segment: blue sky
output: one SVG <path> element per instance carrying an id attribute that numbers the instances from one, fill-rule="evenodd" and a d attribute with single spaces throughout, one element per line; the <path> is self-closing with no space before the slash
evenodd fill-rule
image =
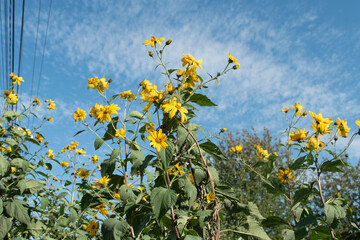
<path id="1" fill-rule="evenodd" d="M 85 0 L 63 1 L 53 0 L 42 73 L 39 90 L 37 88 L 49 6 L 49 1 L 42 1 L 37 50 L 33 95 L 37 92 L 40 100 L 51 99 L 56 100 L 57 110 L 53 115 L 54 121 L 46 131 L 52 144 L 60 149 L 72 140 L 71 136 L 78 130 L 79 124 L 73 123 L 72 114 L 78 107 L 88 110 L 97 100 L 95 93 L 86 90 L 88 78 L 95 76 L 113 78 L 110 93 L 115 94 L 127 90 L 136 91 L 139 82 L 146 79 L 162 85 L 164 80 L 147 54 L 148 49 L 142 43 L 153 36 L 174 40 L 165 54 L 171 68 L 180 68 L 182 54 L 191 54 L 197 59 L 203 59 L 204 71 L 199 71 L 200 75 L 214 74 L 224 68 L 229 52 L 239 60 L 240 68 L 221 78 L 219 85 L 211 87 L 203 92 L 219 105 L 215 108 L 208 108 L 198 111 L 199 121 L 207 129 L 214 133 L 224 126 L 233 131 L 254 127 L 259 132 L 267 126 L 275 136 L 287 126 L 281 108 L 299 102 L 307 109 L 317 113 L 322 112 L 325 117 L 347 119 L 353 133 L 357 128 L 353 121 L 360 118 L 360 106 L 358 94 L 360 71 L 358 66 L 360 55 L 359 1 L 170 1 L 115 1 Z M 34 52 L 38 18 L 39 1 L 26 1 L 22 74 L 26 82 L 21 87 L 21 102 L 29 103 L 32 81 Z M 360 155 L 360 141 L 356 141 L 349 153 L 357 159 Z M 20 4 L 16 10 L 18 18 L 16 28 L 20 29 Z M 309 129 L 310 121 L 309 116 L 305 122 Z"/>

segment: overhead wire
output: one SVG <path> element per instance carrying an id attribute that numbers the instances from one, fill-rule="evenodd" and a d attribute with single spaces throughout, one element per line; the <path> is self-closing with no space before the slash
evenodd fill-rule
<path id="1" fill-rule="evenodd" d="M 8 67 L 9 67 L 8 64 L 9 63 L 8 60 L 8 40 L 8 7 L 7 0 L 4 0 L 4 4 L 5 26 L 5 76 L 4 80 L 5 90 L 8 86 L 9 77 L 8 70 L 9 70 Z"/>
<path id="2" fill-rule="evenodd" d="M 41 4 L 42 1 L 40 0 L 38 15 L 38 21 L 36 37 L 35 46 L 34 54 L 33 67 L 32 80 L 31 85 L 30 100 L 31 102 L 33 89 L 34 79 L 35 70 L 36 58 L 37 50 L 38 36 L 40 21 Z"/>
<path id="3" fill-rule="evenodd" d="M 12 0 L 12 38 L 11 42 L 12 46 L 11 45 L 12 50 L 11 57 L 11 72 L 14 73 L 15 57 L 15 47 L 14 43 L 15 35 L 15 0 Z M 14 87 L 12 83 L 10 83 L 11 85 L 11 89 L 15 88 Z M 13 106 L 12 104 L 11 109 L 14 110 L 14 105 Z M 10 4 L 11 6 L 11 1 Z"/>
<path id="4" fill-rule="evenodd" d="M 0 25 L 1 37 L 0 41 L 1 47 L 1 76 L 0 74 L 1 81 L 0 87 L 1 85 L 1 91 L 2 93 L 5 88 L 5 71 L 4 60 L 5 62 L 4 49 L 3 38 L 4 34 L 3 33 L 3 29 L 2 18 L 3 14 L 0 14 Z M 2 13 L 2 3 L 0 0 L 0 13 Z"/>
<path id="5" fill-rule="evenodd" d="M 50 4 L 48 14 L 47 24 L 45 36 L 45 40 L 44 43 L 42 56 L 40 70 L 39 79 L 37 89 L 36 95 L 40 94 L 39 93 L 41 79 L 43 66 L 44 56 L 46 48 L 47 39 L 49 23 L 50 21 L 50 17 L 52 5 L 52 0 L 50 0 Z"/>
<path id="6" fill-rule="evenodd" d="M 18 76 L 21 76 L 21 71 L 22 55 L 22 49 L 23 37 L 24 21 L 25 5 L 25 0 L 23 0 L 22 11 L 22 19 L 21 24 L 20 41 L 19 55 L 18 72 Z M 19 94 L 20 89 L 18 84 L 17 86 L 17 93 Z M 16 104 L 16 112 L 17 110 L 18 104 Z"/>

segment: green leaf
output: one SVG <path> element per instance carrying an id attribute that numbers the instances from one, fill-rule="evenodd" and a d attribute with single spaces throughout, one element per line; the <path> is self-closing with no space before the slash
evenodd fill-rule
<path id="1" fill-rule="evenodd" d="M 6 177 L 10 172 L 10 164 L 8 160 L 1 154 L 0 155 L 0 173 L 2 177 Z"/>
<path id="2" fill-rule="evenodd" d="M 13 111 L 9 111 L 5 113 L 4 117 L 8 119 L 10 121 L 13 117 L 17 117 L 21 115 L 17 112 Z"/>
<path id="3" fill-rule="evenodd" d="M 162 216 L 164 216 L 169 209 L 175 204 L 177 199 L 177 195 L 175 191 L 170 189 L 168 189 L 161 187 L 157 187 L 152 190 L 151 195 L 151 204 L 156 219 L 160 220 Z"/>
<path id="4" fill-rule="evenodd" d="M 306 201 L 311 194 L 312 194 L 312 190 L 311 190 L 307 188 L 301 188 L 303 189 L 298 189 L 295 193 L 293 201 L 293 208 L 294 210 L 297 206 L 299 202 L 300 204 L 302 201 Z"/>
<path id="5" fill-rule="evenodd" d="M 214 157 L 216 160 L 225 159 L 226 159 L 225 155 L 222 152 L 218 146 L 210 141 L 207 141 L 207 142 L 200 144 L 201 149 L 202 149 L 207 153 Z"/>
<path id="6" fill-rule="evenodd" d="M 158 153 L 159 159 L 160 159 L 162 163 L 166 170 L 168 167 L 170 162 L 172 161 L 175 147 L 174 146 L 171 140 L 167 139 L 169 140 L 164 141 L 169 145 L 164 149 L 161 148 L 160 152 Z"/>
<path id="7" fill-rule="evenodd" d="M 207 96 L 200 94 L 196 93 L 194 94 L 190 97 L 189 101 L 197 104 L 200 106 L 218 106 L 210 100 Z"/>
<path id="8" fill-rule="evenodd" d="M 74 207 L 70 207 L 70 215 L 68 219 L 68 223 L 73 222 L 75 222 L 77 220 L 78 216 L 78 214 L 75 208 Z"/>
<path id="9" fill-rule="evenodd" d="M 292 170 L 296 170 L 301 168 L 304 167 L 304 163 L 306 160 L 306 156 L 302 156 L 304 157 L 300 157 L 295 160 L 291 162 L 289 168 Z"/>
<path id="10" fill-rule="evenodd" d="M 122 238 L 126 233 L 128 229 L 128 223 L 123 220 L 114 219 L 110 218 L 111 219 L 106 219 L 102 225 L 101 231 L 104 240 L 113 240 L 122 239 Z"/>
<path id="11" fill-rule="evenodd" d="M 0 215 L 0 239 L 5 239 L 6 236 L 9 232 L 12 226 L 12 221 L 11 219 L 4 216 L 5 215 Z"/>
<path id="12" fill-rule="evenodd" d="M 6 143 L 10 146 L 14 146 L 18 144 L 18 142 L 11 138 L 7 138 L 5 139 L 5 143 Z"/>
<path id="13" fill-rule="evenodd" d="M 144 154 L 140 151 L 136 150 L 133 150 L 131 151 L 130 160 L 132 164 L 132 168 L 134 168 L 134 170 L 138 170 L 142 164 L 145 159 L 145 158 Z"/>
<path id="14" fill-rule="evenodd" d="M 65 192 L 62 192 L 60 193 L 56 196 L 57 201 L 58 200 L 63 198 L 69 193 Z"/>
<path id="15" fill-rule="evenodd" d="M 30 233 L 33 235 L 34 239 L 38 239 L 42 234 L 43 236 L 44 231 L 46 228 L 45 223 L 44 225 L 41 221 L 37 221 L 35 224 L 35 222 L 31 222 L 31 223 L 27 225 L 27 227 Z"/>
<path id="16" fill-rule="evenodd" d="M 131 118 L 136 118 L 140 120 L 144 119 L 145 118 L 144 114 L 141 113 L 137 111 L 132 111 L 129 115 L 128 117 L 130 118 L 133 117 Z"/>
<path id="17" fill-rule="evenodd" d="M 104 160 L 101 164 L 101 174 L 102 178 L 104 176 L 109 176 L 114 172 L 116 165 L 116 161 L 117 163 L 116 159 L 110 159 L 112 158 Z"/>
<path id="18" fill-rule="evenodd" d="M 337 219 L 345 218 L 346 214 L 346 211 L 344 207 L 338 205 L 334 205 L 327 203 L 325 203 L 324 209 L 326 217 L 326 221 L 330 226 L 336 218 Z"/>
<path id="19" fill-rule="evenodd" d="M 262 224 L 267 227 L 271 227 L 281 225 L 287 225 L 288 223 L 280 217 L 276 216 L 270 216 L 268 217 L 262 221 Z"/>
<path id="20" fill-rule="evenodd" d="M 202 238 L 198 236 L 190 235 L 186 235 L 184 239 L 185 240 L 201 240 Z"/>
<path id="21" fill-rule="evenodd" d="M 30 213 L 29 209 L 27 205 L 24 201 L 18 199 L 14 199 L 5 203 L 5 207 L 6 211 L 9 215 L 9 216 L 13 217 L 17 220 L 23 223 L 28 224 L 30 223 Z"/>
<path id="22" fill-rule="evenodd" d="M 124 121 L 128 123 L 130 124 L 134 124 L 137 123 L 137 120 L 133 119 L 128 119 Z"/>
<path id="23" fill-rule="evenodd" d="M 95 200 L 95 196 L 94 198 L 91 194 L 87 193 L 82 197 L 80 204 L 81 210 L 82 211 L 83 211 L 87 209 L 90 205 L 90 204 L 94 202 L 94 203 L 97 202 L 92 200 Z"/>
<path id="24" fill-rule="evenodd" d="M 25 171 L 29 168 L 30 164 L 31 163 L 23 159 L 19 158 L 16 158 L 14 159 L 10 162 L 10 165 L 14 167 L 23 169 Z"/>
<path id="25" fill-rule="evenodd" d="M 111 155 L 110 156 L 110 160 L 112 160 L 116 158 L 120 155 L 121 152 L 120 149 L 113 149 Z"/>
<path id="26" fill-rule="evenodd" d="M 195 186 L 191 182 L 188 178 L 186 178 L 185 183 L 184 189 L 185 193 L 189 198 L 189 204 L 188 204 L 190 208 L 192 207 L 193 203 L 196 199 L 197 195 L 197 190 Z"/>
<path id="27" fill-rule="evenodd" d="M 122 185 L 120 188 L 120 197 L 122 201 L 133 202 L 137 201 L 136 200 L 136 196 L 133 191 L 133 188 L 129 187 L 131 186 L 126 185 Z"/>
<path id="28" fill-rule="evenodd" d="M 76 133 L 73 137 L 74 137 L 83 132 L 86 131 L 85 129 L 83 130 L 81 130 Z"/>
<path id="29" fill-rule="evenodd" d="M 41 209 L 45 210 L 49 203 L 50 202 L 48 198 L 46 197 L 42 197 L 41 200 L 40 204 L 41 202 Z"/>
<path id="30" fill-rule="evenodd" d="M 264 230 L 256 220 L 255 218 L 251 216 L 247 216 L 247 221 L 249 228 L 248 230 L 250 234 L 259 238 L 259 239 L 266 240 L 270 240 L 269 236 L 268 236 Z"/>
<path id="31" fill-rule="evenodd" d="M 329 160 L 330 161 L 325 161 L 321 166 L 320 168 L 321 172 L 341 172 L 344 170 L 340 169 L 347 166 L 349 166 L 346 162 L 341 160 L 337 160 L 333 161 Z"/>
<path id="32" fill-rule="evenodd" d="M 98 137 L 97 137 L 94 143 L 94 146 L 95 150 L 99 149 L 102 145 L 104 142 L 104 140 L 102 138 Z"/>
<path id="33" fill-rule="evenodd" d="M 30 142 L 36 145 L 40 146 L 40 143 L 34 139 L 27 137 L 25 137 L 24 142 Z"/>
<path id="34" fill-rule="evenodd" d="M 4 206 L 3 201 L 0 197 L 0 216 L 3 212 L 3 204 Z"/>
<path id="35" fill-rule="evenodd" d="M 284 229 L 282 232 L 283 238 L 283 240 L 295 240 L 295 232 L 292 230 L 288 229 Z"/>
<path id="36" fill-rule="evenodd" d="M 31 192 L 29 193 L 34 193 L 40 190 L 40 189 L 45 185 L 33 179 L 23 179 L 19 181 L 18 186 L 20 189 L 20 194 L 24 194 L 22 193 L 27 189 Z"/>

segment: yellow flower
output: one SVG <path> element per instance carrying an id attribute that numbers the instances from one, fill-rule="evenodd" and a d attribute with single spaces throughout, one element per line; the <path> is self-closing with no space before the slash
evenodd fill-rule
<path id="1" fill-rule="evenodd" d="M 55 106 L 56 106 L 55 102 L 50 99 L 51 100 L 48 100 L 44 101 L 50 103 L 48 105 L 48 109 L 55 110 Z"/>
<path id="2" fill-rule="evenodd" d="M 165 109 L 164 110 L 165 113 L 170 111 L 169 116 L 169 118 L 173 118 L 177 111 L 179 111 L 181 115 L 181 122 L 183 123 L 187 118 L 185 114 L 188 113 L 188 110 L 182 107 L 181 103 L 180 103 L 176 100 L 178 99 L 174 97 L 173 99 L 168 102 L 167 100 L 163 105 L 162 103 L 161 107 Z"/>
<path id="3" fill-rule="evenodd" d="M 89 175 L 89 170 L 85 169 L 79 168 L 76 174 L 80 177 L 83 178 L 87 178 Z"/>
<path id="4" fill-rule="evenodd" d="M 303 107 L 303 106 L 299 104 L 301 103 L 295 103 L 295 106 L 292 106 L 295 110 L 296 111 L 295 116 L 300 116 L 298 115 L 302 116 L 305 114 L 301 112 L 301 110 Z"/>
<path id="5" fill-rule="evenodd" d="M 52 117 L 48 117 L 47 119 L 49 122 L 53 122 L 53 118 Z"/>
<path id="6" fill-rule="evenodd" d="M 231 55 L 230 51 L 228 55 L 229 57 L 229 63 L 236 63 L 237 66 L 239 66 L 238 60 L 232 56 Z"/>
<path id="7" fill-rule="evenodd" d="M 151 40 L 145 40 L 143 44 L 146 46 L 150 44 L 152 48 L 153 47 L 155 47 L 153 46 L 157 43 L 160 45 L 162 45 L 160 41 L 162 41 L 166 39 L 164 38 L 156 38 L 153 36 L 152 35 Z"/>
<path id="8" fill-rule="evenodd" d="M 11 173 L 12 173 L 16 172 L 16 168 L 15 167 L 11 167 Z"/>
<path id="9" fill-rule="evenodd" d="M 111 121 L 111 114 L 117 114 L 117 110 L 120 110 L 120 106 L 119 108 L 118 105 L 114 104 L 103 106 L 99 104 L 96 104 L 91 110 L 90 115 L 93 116 L 101 123 L 104 121 L 106 122 Z"/>
<path id="10" fill-rule="evenodd" d="M 256 144 L 254 144 L 254 147 L 257 148 L 256 154 L 259 159 L 264 159 L 262 160 L 267 161 L 270 155 L 268 152 L 268 150 L 265 150 L 258 145 Z"/>
<path id="11" fill-rule="evenodd" d="M 310 132 L 305 132 L 305 129 L 298 129 L 298 132 L 295 132 L 295 130 L 290 134 L 289 135 L 290 139 L 287 141 L 296 141 L 300 142 L 306 140 L 307 138 L 307 134 Z"/>
<path id="12" fill-rule="evenodd" d="M 160 152 L 161 147 L 162 148 L 164 149 L 169 145 L 165 142 L 167 139 L 166 135 L 162 133 L 162 129 L 159 129 L 159 131 L 154 131 L 149 133 L 152 134 L 146 138 L 151 141 L 150 145 L 152 145 L 155 149 L 156 147 L 157 152 Z"/>
<path id="13" fill-rule="evenodd" d="M 153 103 L 156 102 L 156 103 L 164 97 L 164 94 L 162 90 L 161 91 L 157 91 L 157 87 L 156 85 L 150 86 L 152 87 L 146 88 L 149 86 L 146 86 L 140 94 L 142 94 L 143 95 L 139 98 L 145 100 L 140 103 L 147 102 L 148 102 L 147 106 L 143 109 L 144 112 L 148 111 L 148 110 Z"/>
<path id="14" fill-rule="evenodd" d="M 120 199 L 120 193 L 119 192 L 115 192 L 115 194 L 114 194 L 116 199 Z"/>
<path id="15" fill-rule="evenodd" d="M 280 178 L 281 182 L 282 183 L 286 183 L 290 181 L 294 181 L 295 180 L 295 176 L 291 174 L 294 172 L 288 168 L 284 170 L 281 170 L 281 168 L 277 174 L 279 180 Z"/>
<path id="16" fill-rule="evenodd" d="M 37 132 L 35 137 L 36 139 L 39 143 L 42 143 L 42 139 L 45 139 L 38 133 Z"/>
<path id="17" fill-rule="evenodd" d="M 173 94 L 174 90 L 175 92 L 175 88 L 170 82 L 164 85 L 164 87 L 166 87 L 167 92 L 168 90 L 169 95 Z"/>
<path id="18" fill-rule="evenodd" d="M 92 163 L 94 164 L 98 162 L 99 160 L 98 156 L 97 155 L 93 155 L 91 158 Z"/>
<path id="19" fill-rule="evenodd" d="M 291 108 L 285 107 L 283 109 L 282 107 L 282 112 L 285 113 L 286 113 L 291 110 Z"/>
<path id="20" fill-rule="evenodd" d="M 168 169 L 168 173 L 171 175 L 177 175 L 179 173 L 180 175 L 184 174 L 184 171 L 182 170 L 184 166 L 185 165 L 180 165 L 180 163 L 177 163 L 174 168 L 172 168 Z"/>
<path id="21" fill-rule="evenodd" d="M 105 188 L 109 182 L 110 180 L 111 179 L 106 176 L 104 176 L 95 183 L 95 186 L 101 188 Z"/>
<path id="22" fill-rule="evenodd" d="M 317 124 L 319 123 L 323 123 L 321 122 L 328 124 L 329 124 L 334 121 L 333 120 L 332 118 L 323 118 L 321 111 L 317 116 L 314 112 L 309 111 L 309 112 L 311 116 L 316 122 Z"/>
<path id="23" fill-rule="evenodd" d="M 86 230 L 86 232 L 89 232 L 90 237 L 92 237 L 96 235 L 98 228 L 99 222 L 95 222 L 94 220 L 91 220 L 89 225 L 87 225 Z"/>
<path id="24" fill-rule="evenodd" d="M 311 128 L 315 130 L 314 131 L 320 134 L 321 135 L 326 134 L 330 134 L 332 131 L 333 129 L 331 125 L 330 127 L 330 123 L 324 122 L 317 123 L 313 121 L 312 120 L 313 124 L 312 126 L 311 124 Z"/>
<path id="25" fill-rule="evenodd" d="M 180 77 L 185 75 L 185 71 L 180 69 L 177 69 L 176 74 L 179 79 Z"/>
<path id="26" fill-rule="evenodd" d="M 130 90 L 123 92 L 119 94 L 119 97 L 123 99 L 126 99 L 130 102 L 136 99 L 135 95 L 132 93 L 131 94 L 131 90 Z"/>
<path id="27" fill-rule="evenodd" d="M 105 77 L 98 79 L 98 77 L 93 77 L 95 78 L 89 78 L 88 81 L 88 85 L 87 89 L 91 88 L 95 89 L 100 92 L 102 93 L 106 90 L 104 89 L 108 89 L 108 85 L 111 79 L 110 78 L 108 82 L 107 83 Z"/>
<path id="28" fill-rule="evenodd" d="M 20 86 L 22 81 L 23 83 L 24 81 L 22 77 L 20 77 L 16 76 L 13 72 L 12 74 L 11 72 L 10 77 L 13 81 L 12 82 L 13 85 L 18 84 Z"/>
<path id="29" fill-rule="evenodd" d="M 108 214 L 107 210 L 105 208 L 106 204 L 104 203 L 101 204 L 94 208 L 92 208 L 97 210 L 95 214 L 96 215 L 100 210 L 101 215 L 103 216 L 107 216 Z"/>
<path id="30" fill-rule="evenodd" d="M 192 66 L 193 69 L 196 69 L 196 67 L 201 67 L 199 68 L 203 69 L 201 65 L 200 64 L 202 63 L 202 59 L 198 60 L 195 60 L 195 59 L 191 54 L 187 55 L 183 54 L 184 57 L 181 59 L 182 63 L 182 65 L 183 67 L 187 65 L 188 63 L 188 66 Z"/>
<path id="31" fill-rule="evenodd" d="M 12 93 L 7 90 L 4 91 L 4 95 L 6 98 L 6 100 L 8 104 L 16 104 L 18 100 L 17 94 Z"/>
<path id="32" fill-rule="evenodd" d="M 215 193 L 210 192 L 212 193 L 208 193 L 206 196 L 207 202 L 209 203 L 216 200 L 214 194 Z"/>
<path id="33" fill-rule="evenodd" d="M 85 119 L 86 115 L 86 112 L 83 110 L 78 108 L 74 113 L 73 116 L 73 120 L 74 118 L 75 122 L 80 121 L 84 119 Z"/>
<path id="34" fill-rule="evenodd" d="M 355 122 L 357 125 L 359 129 L 358 132 L 359 135 L 360 133 L 360 120 L 356 120 Z"/>
<path id="35" fill-rule="evenodd" d="M 316 151 L 320 149 L 319 148 L 323 149 L 325 145 L 324 146 L 324 142 L 320 141 L 319 137 L 318 139 L 316 138 L 311 138 L 307 143 L 306 147 L 311 148 L 312 148 Z"/>
<path id="36" fill-rule="evenodd" d="M 64 161 L 60 162 L 60 165 L 65 168 L 66 168 L 70 165 L 69 164 L 67 161 Z"/>
<path id="37" fill-rule="evenodd" d="M 350 130 L 351 129 L 347 126 L 347 122 L 345 118 L 345 120 L 341 120 L 338 118 L 335 123 L 336 127 L 337 125 L 336 129 L 338 129 L 338 134 L 343 137 L 348 137 L 348 133 Z"/>
<path id="38" fill-rule="evenodd" d="M 76 154 L 81 155 L 85 155 L 86 153 L 84 150 L 84 148 L 80 149 L 75 149 L 75 156 Z"/>
<path id="39" fill-rule="evenodd" d="M 229 152 L 230 154 L 241 153 L 243 148 L 241 145 L 236 145 L 234 148 L 233 146 Z"/>
<path id="40" fill-rule="evenodd" d="M 50 159 L 54 159 L 55 157 L 54 152 L 53 154 L 53 150 L 49 149 L 46 154 L 47 154 L 47 155 Z"/>
<path id="41" fill-rule="evenodd" d="M 34 103 L 37 105 L 41 105 L 41 103 L 39 99 L 35 96 L 33 102 Z"/>
<path id="42" fill-rule="evenodd" d="M 117 138 L 121 138 L 125 137 L 126 133 L 126 130 L 124 129 L 116 129 L 115 136 Z"/>

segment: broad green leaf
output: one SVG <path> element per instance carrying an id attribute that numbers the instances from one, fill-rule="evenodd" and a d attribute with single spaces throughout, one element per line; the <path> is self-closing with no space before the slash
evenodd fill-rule
<path id="1" fill-rule="evenodd" d="M 340 169 L 347 166 L 349 166 L 346 162 L 341 160 L 336 160 L 332 161 L 328 160 L 330 161 L 325 161 L 321 166 L 320 168 L 321 172 L 341 172 L 344 170 Z"/>
<path id="2" fill-rule="evenodd" d="M 40 146 L 40 143 L 36 140 L 29 137 L 25 137 L 24 140 L 24 142 L 30 142 L 36 145 Z"/>
<path id="3" fill-rule="evenodd" d="M 14 200 L 7 201 L 5 204 L 5 209 L 9 216 L 13 217 L 17 220 L 23 223 L 28 224 L 30 223 L 30 211 L 27 205 L 24 201 L 17 199 L 12 199 Z"/>
<path id="4" fill-rule="evenodd" d="M 218 146 L 210 141 L 207 141 L 207 142 L 200 144 L 201 149 L 202 149 L 207 153 L 214 157 L 216 160 L 225 159 L 226 159 L 225 155 L 222 152 Z"/>
<path id="5" fill-rule="evenodd" d="M 101 174 L 102 178 L 104 176 L 108 176 L 112 175 L 113 171 L 114 172 L 116 165 L 116 161 L 117 163 L 116 159 L 108 159 L 104 160 L 101 164 Z"/>
<path id="6" fill-rule="evenodd" d="M 117 158 L 120 154 L 121 153 L 120 149 L 113 149 L 111 155 L 110 156 L 110 160 Z"/>
<path id="7" fill-rule="evenodd" d="M 219 179 L 220 181 L 218 173 L 215 167 L 210 166 L 209 169 L 211 176 L 215 184 L 215 185 L 219 184 Z"/>
<path id="8" fill-rule="evenodd" d="M 58 200 L 63 198 L 69 193 L 66 192 L 62 192 L 60 193 L 56 196 L 56 200 L 57 198 Z"/>
<path id="9" fill-rule="evenodd" d="M 196 199 L 197 195 L 197 190 L 195 186 L 191 182 L 188 178 L 186 178 L 185 183 L 184 189 L 185 193 L 189 198 L 189 207 L 191 208 L 193 204 L 193 203 Z"/>
<path id="10" fill-rule="evenodd" d="M 160 220 L 162 216 L 164 216 L 169 209 L 175 204 L 177 199 L 177 195 L 175 191 L 173 190 L 161 187 L 157 187 L 152 190 L 151 195 L 151 205 L 156 219 Z"/>
<path id="11" fill-rule="evenodd" d="M 25 171 L 29 168 L 30 164 L 31 163 L 23 159 L 19 158 L 16 158 L 14 159 L 10 162 L 10 165 L 14 167 L 23 169 Z"/>
<path id="12" fill-rule="evenodd" d="M 136 196 L 133 191 L 133 188 L 129 187 L 131 186 L 126 185 L 122 185 L 120 188 L 120 197 L 122 201 L 133 202 L 137 201 L 136 200 Z"/>
<path id="13" fill-rule="evenodd" d="M 269 236 L 268 236 L 264 230 L 256 220 L 255 218 L 251 216 L 247 216 L 248 230 L 250 234 L 257 237 L 262 240 L 270 240 Z"/>
<path id="14" fill-rule="evenodd" d="M 104 140 L 102 138 L 98 137 L 97 137 L 94 143 L 94 146 L 95 150 L 99 149 L 102 145 L 104 142 Z"/>
<path id="15" fill-rule="evenodd" d="M 111 218 L 110 219 L 106 219 L 103 223 L 101 228 L 101 232 L 104 240 L 115 240 L 122 239 L 122 238 L 126 233 L 128 229 L 128 224 L 124 220 L 120 220 Z"/>
<path id="16" fill-rule="evenodd" d="M 14 117 L 17 117 L 21 115 L 17 112 L 13 111 L 9 111 L 5 113 L 4 117 L 8 119 L 9 120 L 10 120 Z"/>
<path id="17" fill-rule="evenodd" d="M 271 227 L 279 225 L 287 225 L 288 223 L 280 217 L 276 216 L 270 216 L 268 217 L 262 221 L 262 225 L 266 226 L 267 227 Z"/>
<path id="18" fill-rule="evenodd" d="M 137 120 L 133 119 L 128 119 L 124 121 L 128 123 L 130 124 L 134 124 L 137 123 Z"/>
<path id="19" fill-rule="evenodd" d="M 199 168 L 195 168 L 194 173 L 195 177 L 194 175 L 194 179 L 197 185 L 200 185 L 203 180 L 205 180 L 206 176 L 206 175 L 203 169 Z"/>
<path id="20" fill-rule="evenodd" d="M 97 201 L 93 201 L 95 200 L 95 197 L 88 193 L 86 193 L 82 198 L 80 203 L 81 209 L 81 211 L 87 210 L 86 209 L 90 206 L 92 205 L 90 204 Z"/>
<path id="21" fill-rule="evenodd" d="M 42 197 L 41 200 L 41 207 L 40 205 L 41 209 L 45 210 L 49 203 L 50 202 L 48 198 L 46 197 Z"/>
<path id="22" fill-rule="evenodd" d="M 74 207 L 70 207 L 70 215 L 68 219 L 68 223 L 73 222 L 75 222 L 77 220 L 78 216 L 78 214 L 75 208 Z"/>
<path id="23" fill-rule="evenodd" d="M 164 141 L 169 145 L 164 149 L 161 148 L 160 153 L 159 151 L 158 155 L 162 163 L 166 170 L 168 168 L 169 164 L 172 160 L 173 159 L 174 149 L 175 149 L 173 144 L 171 140 L 167 139 L 169 140 Z"/>
<path id="24" fill-rule="evenodd" d="M 332 224 L 335 219 L 340 219 L 345 217 L 346 215 L 346 211 L 344 207 L 336 205 L 328 204 L 330 203 L 325 203 L 324 209 L 326 217 L 326 222 L 330 225 Z"/>
<path id="25" fill-rule="evenodd" d="M 306 156 L 302 156 L 304 157 L 300 157 L 295 160 L 293 160 L 290 164 L 289 168 L 292 170 L 296 170 L 301 168 L 305 166 L 304 163 L 306 160 Z"/>
<path id="26" fill-rule="evenodd" d="M 185 240 L 201 240 L 202 238 L 198 236 L 190 235 L 186 235 L 184 239 Z"/>
<path id="27" fill-rule="evenodd" d="M 145 159 L 145 158 L 144 154 L 140 151 L 136 150 L 132 150 L 131 152 L 130 159 L 132 164 L 132 168 L 136 169 L 137 170 L 139 169 Z"/>
<path id="28" fill-rule="evenodd" d="M 2 177 L 3 177 L 7 176 L 10 172 L 10 164 L 8 160 L 1 154 L 0 155 L 0 172 Z"/>
<path id="29" fill-rule="evenodd" d="M 297 207 L 299 202 L 300 204 L 302 201 L 306 201 L 311 194 L 312 194 L 312 190 L 311 190 L 308 188 L 300 188 L 302 189 L 298 189 L 295 193 L 293 200 L 293 207 L 294 205 L 293 209 Z"/>
<path id="30" fill-rule="evenodd" d="M 0 215 L 0 239 L 5 239 L 6 236 L 9 232 L 12 226 L 12 221 L 11 219 L 4 216 L 5 215 Z"/>
<path id="31" fill-rule="evenodd" d="M 10 146 L 14 146 L 18 144 L 18 142 L 11 138 L 7 138 L 5 139 L 5 143 L 6 143 Z"/>
<path id="32" fill-rule="evenodd" d="M 23 179 L 19 181 L 18 186 L 20 189 L 20 194 L 24 194 L 22 193 L 27 189 L 31 192 L 29 193 L 34 193 L 40 190 L 40 189 L 45 185 L 33 179 Z"/>
<path id="33" fill-rule="evenodd" d="M 3 201 L 0 197 L 0 216 L 3 212 Z"/>
<path id="34" fill-rule="evenodd" d="M 190 97 L 189 101 L 197 104 L 200 106 L 218 106 L 210 100 L 207 96 L 200 94 L 196 93 L 194 94 Z"/>
<path id="35" fill-rule="evenodd" d="M 144 114 L 141 113 L 137 111 L 132 111 L 129 115 L 128 117 L 131 118 L 131 117 L 136 118 L 140 120 L 144 119 L 145 118 Z"/>
<path id="36" fill-rule="evenodd" d="M 284 229 L 283 231 L 282 229 L 283 239 L 284 240 L 295 240 L 295 232 L 292 230 L 288 229 Z"/>
<path id="37" fill-rule="evenodd" d="M 27 225 L 27 229 L 28 228 L 30 233 L 33 235 L 34 239 L 38 239 L 42 234 L 43 236 L 44 231 L 46 228 L 45 223 L 44 225 L 41 221 L 37 221 L 35 224 L 35 222 L 31 222 L 31 223 Z"/>

